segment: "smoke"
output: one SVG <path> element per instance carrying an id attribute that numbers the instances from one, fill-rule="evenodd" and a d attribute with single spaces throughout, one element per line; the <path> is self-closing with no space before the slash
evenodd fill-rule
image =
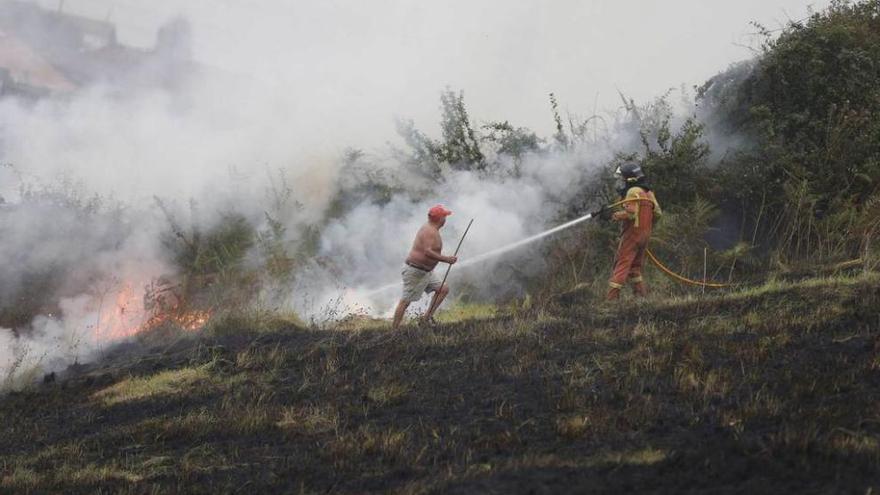
<path id="1" fill-rule="evenodd" d="M 351 73 L 307 74 L 299 84 L 269 68 L 249 77 L 193 63 L 179 50 L 149 51 L 148 62 L 128 68 L 123 78 L 110 74 L 83 85 L 77 92 L 60 98 L 0 99 L 0 170 L 0 195 L 6 200 L 0 211 L 0 257 L 0 301 L 6 310 L 0 331 L 0 375 L 27 381 L 27 370 L 60 370 L 71 363 L 91 360 L 113 343 L 130 337 L 149 315 L 144 295 L 157 279 L 176 275 L 179 268 L 168 251 L 169 213 L 190 228 L 206 231 L 234 212 L 260 232 L 279 226 L 282 245 L 295 248 L 296 273 L 287 286 L 275 284 L 262 288 L 264 301 L 316 320 L 353 311 L 386 316 L 399 296 L 398 289 L 374 290 L 396 282 L 413 238 L 431 205 L 443 202 L 455 212 L 442 232 L 447 251 L 453 248 L 470 217 L 476 220 L 459 256 L 464 260 L 535 234 L 566 218 L 572 204 L 590 204 L 593 199 L 578 197 L 599 169 L 620 152 L 636 151 L 640 144 L 638 129 L 612 112 L 600 133 L 593 120 L 592 138 L 563 149 L 548 145 L 517 158 L 492 157 L 501 169 L 490 173 L 445 169 L 442 182 L 432 181 L 403 164 L 397 154 L 387 149 L 368 149 L 352 169 L 341 150 L 374 137 L 353 120 L 390 121 L 393 113 L 407 110 L 391 100 L 368 99 L 352 109 L 336 100 L 337 92 L 360 94 L 382 86 L 375 75 L 361 86 L 357 73 L 371 69 L 350 53 Z M 462 281 L 480 296 L 514 295 L 519 289 L 513 272 L 538 273 L 544 262 L 527 248 L 453 273 L 453 296 Z M 405 94 L 407 67 L 384 68 L 405 102 L 424 97 L 425 89 Z M 354 194 L 368 179 L 387 190 L 382 199 Z M 321 58 L 315 54 L 288 67 L 321 71 Z M 40 33 L 53 46 L 64 42 L 48 31 Z M 258 263 L 258 246 L 251 246 L 247 262 Z M 426 96 L 436 102 L 433 89 Z"/>
<path id="2" fill-rule="evenodd" d="M 559 217 L 600 166 L 613 156 L 609 150 L 594 149 L 592 155 L 577 153 L 532 154 L 525 157 L 521 167 L 524 172 L 520 178 L 502 175 L 487 176 L 467 171 L 450 171 L 442 184 L 430 184 L 420 198 L 411 198 L 403 194 L 395 196 L 385 205 L 360 204 L 344 217 L 333 221 L 328 225 L 321 239 L 321 256 L 336 260 L 350 269 L 342 271 L 343 286 L 355 289 L 353 296 L 398 280 L 416 230 L 425 222 L 428 208 L 435 203 L 443 203 L 454 210 L 442 232 L 447 253 L 454 249 L 470 218 L 475 220 L 460 253 L 461 260 L 500 247 L 541 231 Z M 492 259 L 478 267 L 467 268 L 468 280 L 487 294 L 509 294 L 519 289 L 508 275 L 499 276 L 493 269 L 497 263 L 514 263 L 522 271 L 540 268 L 542 261 L 534 258 L 533 251 L 526 250 L 502 259 Z M 399 295 L 399 286 L 360 297 L 356 305 L 380 314 L 388 314 Z"/>
<path id="3" fill-rule="evenodd" d="M 171 227 L 165 213 L 171 213 L 193 231 L 210 229 L 233 211 L 258 228 L 264 227 L 270 189 L 277 186 L 280 169 L 297 207 L 284 216 L 289 240 L 298 237 L 302 225 L 318 223 L 333 196 L 338 166 L 308 138 L 329 130 L 302 115 L 299 96 L 267 83 L 226 73 L 183 59 L 178 49 L 146 51 L 109 46 L 138 61 L 90 66 L 107 53 L 98 51 L 88 62 L 43 16 L 31 17 L 41 22 L 24 23 L 14 34 L 45 50 L 46 57 L 59 65 L 94 76 L 72 94 L 37 99 L 14 86 L 40 85 L 26 74 L 12 74 L 0 104 L 0 251 L 4 261 L 0 271 L 0 326 L 11 328 L 0 330 L 0 380 L 19 383 L 28 370 L 60 370 L 70 363 L 87 361 L 113 343 L 131 337 L 150 316 L 145 295 L 156 279 L 174 277 L 177 267 L 166 243 Z M 0 17 L 18 12 L 19 5 L 9 4 Z M 12 35 L 9 25 L 3 24 L 3 37 Z"/>
<path id="4" fill-rule="evenodd" d="M 95 282 L 89 291 L 73 297 L 59 299 L 53 313 L 37 315 L 23 330 L 0 329 L 0 389 L 14 389 L 26 386 L 46 372 L 62 370 L 73 364 L 89 362 L 110 349 L 113 345 L 129 338 L 147 321 L 148 315 L 143 306 L 143 300 L 139 284 L 146 281 L 136 278 L 147 271 L 133 262 L 128 262 L 121 266 L 119 274 L 127 279 L 109 277 Z"/>
<path id="5" fill-rule="evenodd" d="M 174 276 L 178 268 L 163 242 L 174 229 L 155 199 L 180 222 L 206 232 L 233 211 L 259 231 L 267 229 L 267 215 L 282 223 L 285 245 L 296 245 L 317 231 L 311 258 L 300 261 L 290 287 L 268 286 L 266 300 L 316 321 L 355 312 L 385 316 L 400 295 L 395 288 L 366 296 L 362 293 L 396 280 L 413 238 L 432 203 L 445 203 L 456 212 L 442 233 L 450 250 L 470 217 L 476 221 L 461 254 L 463 259 L 537 233 L 561 216 L 599 166 L 636 141 L 629 132 L 590 147 L 525 153 L 517 164 L 501 156 L 497 161 L 504 170 L 488 173 L 445 169 L 443 181 L 435 182 L 402 165 L 393 152 L 377 150 L 359 162 L 365 174 L 392 188 L 387 200 L 339 201 L 362 184 L 337 153 L 312 154 L 305 136 L 317 132 L 297 111 L 297 98 L 259 82 L 201 73 L 172 88 L 120 88 L 109 84 L 96 84 L 67 99 L 46 99 L 28 103 L 11 98 L 0 103 L 0 126 L 3 132 L 3 191 L 7 203 L 0 212 L 4 237 L 1 255 L 16 262 L 4 265 L 0 293 L 5 307 L 15 307 L 17 298 L 35 301 L 20 313 L 35 316 L 27 321 L 7 315 L 16 331 L 3 330 L 5 343 L 0 354 L 0 376 L 15 376 L 15 384 L 28 377 L 28 370 L 60 370 L 71 363 L 91 360 L 113 343 L 131 337 L 148 316 L 144 295 L 156 278 Z M 455 284 L 464 276 L 477 295 L 513 294 L 519 289 L 509 270 L 498 270 L 494 259 L 452 277 Z M 542 262 L 526 249 L 500 261 L 525 272 L 541 270 Z"/>
<path id="6" fill-rule="evenodd" d="M 461 253 L 463 257 L 495 248 L 539 231 L 556 218 L 598 165 L 611 158 L 613 145 L 587 156 L 582 153 L 543 152 L 524 155 L 519 165 L 523 176 L 448 170 L 439 184 L 401 167 L 390 152 L 376 151 L 367 167 L 369 173 L 393 175 L 399 188 L 384 204 L 371 201 L 342 205 L 342 216 L 331 214 L 336 199 L 353 185 L 338 156 L 310 155 L 296 139 L 296 130 L 306 124 L 296 119 L 295 101 L 241 83 L 205 78 L 172 90 L 151 88 L 120 95 L 114 88 L 100 85 L 86 89 L 69 100 L 48 99 L 28 104 L 11 98 L 0 103 L 0 124 L 3 130 L 3 177 L 5 205 L 0 211 L 4 239 L 0 251 L 6 261 L 1 274 L 0 295 L 5 307 L 15 307 L 17 299 L 35 301 L 22 307 L 22 316 L 36 314 L 30 322 L 6 315 L 16 326 L 16 331 L 3 330 L 5 343 L 0 354 L 0 375 L 26 376 L 26 369 L 59 370 L 72 363 L 88 361 L 113 342 L 131 336 L 139 322 L 103 322 L 109 307 L 132 306 L 124 311 L 141 322 L 147 317 L 143 297 L 151 281 L 176 272 L 163 241 L 170 227 L 154 196 L 186 222 L 206 231 L 230 211 L 241 215 L 258 229 L 264 229 L 269 211 L 284 223 L 284 242 L 296 243 L 306 236 L 308 228 L 319 227 L 314 259 L 304 260 L 281 303 L 308 318 L 318 319 L 351 311 L 386 315 L 398 296 L 396 289 L 364 298 L 353 294 L 396 280 L 413 236 L 433 203 L 444 202 L 456 212 L 443 232 L 448 246 L 453 245 L 471 216 L 476 224 Z M 505 277 L 490 276 L 474 286 L 487 292 L 515 289 Z M 294 204 L 272 206 L 287 187 Z M 526 257 L 507 259 L 523 266 L 541 265 Z M 491 274 L 491 262 L 470 274 Z M 108 334 L 101 324 L 125 330 Z M 197 205 L 197 213 L 188 213 L 188 204 Z M 115 300 L 124 292 L 126 301 Z"/>

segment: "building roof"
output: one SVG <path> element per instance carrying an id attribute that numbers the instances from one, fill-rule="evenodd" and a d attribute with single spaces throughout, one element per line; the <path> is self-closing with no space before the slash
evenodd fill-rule
<path id="1" fill-rule="evenodd" d="M 70 81 L 40 55 L 25 43 L 10 33 L 0 30 L 0 70 L 7 71 L 13 83 L 48 90 L 54 93 L 67 93 L 76 89 L 76 85 Z"/>
<path id="2" fill-rule="evenodd" d="M 133 48 L 119 43 L 116 37 L 116 27 L 111 23 L 45 9 L 34 3 L 15 0 L 0 0 L 0 93 L 9 94 L 19 93 L 38 98 L 66 93 L 94 84 L 106 84 L 110 87 L 123 90 L 145 87 L 170 87 L 185 83 L 188 77 L 201 70 L 191 58 L 191 32 L 188 22 L 181 20 L 173 21 L 160 29 L 156 46 L 152 49 Z"/>

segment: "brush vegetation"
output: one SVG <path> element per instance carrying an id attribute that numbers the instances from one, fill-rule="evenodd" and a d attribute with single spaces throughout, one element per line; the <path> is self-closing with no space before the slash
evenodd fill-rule
<path id="1" fill-rule="evenodd" d="M 55 492 L 74 493 L 233 493 L 245 486 L 258 493 L 570 493 L 646 491 L 745 492 L 866 492 L 880 488 L 880 417 L 877 410 L 880 361 L 880 280 L 875 274 L 783 282 L 707 297 L 654 298 L 637 309 L 597 304 L 588 291 L 573 291 L 553 304 L 429 328 L 312 330 L 254 315 L 239 321 L 233 334 L 220 324 L 199 337 L 187 336 L 151 343 L 136 357 L 121 351 L 65 380 L 6 396 L 0 404 L 0 491 L 15 493 Z"/>
<path id="2" fill-rule="evenodd" d="M 440 136 L 433 137 L 418 129 L 413 121 L 399 120 L 397 127 L 402 142 L 384 158 L 348 148 L 341 158 L 342 172 L 329 207 L 319 218 L 305 218 L 284 171 L 270 174 L 262 213 L 245 215 L 233 204 L 205 213 L 195 201 L 186 206 L 158 197 L 154 201 L 166 224 L 160 240 L 170 272 L 158 289 L 172 289 L 175 311 L 226 309 L 258 305 L 277 306 L 291 298 L 290 289 L 311 266 L 341 271 L 334 260 L 317 257 L 322 232 L 327 226 L 363 204 L 383 205 L 398 197 L 420 202 L 426 192 L 460 171 L 495 181 L 520 178 L 541 160 L 568 160 L 593 170 L 573 182 L 575 193 L 545 201 L 552 220 L 567 221 L 616 200 L 612 172 L 622 161 L 638 161 L 653 183 L 666 214 L 655 235 L 652 250 L 674 270 L 692 278 L 746 281 L 763 279 L 767 273 L 799 273 L 811 267 L 858 261 L 871 270 L 879 264 L 877 235 L 880 231 L 880 19 L 879 0 L 852 2 L 834 0 L 829 8 L 774 33 L 757 25 L 766 37 L 754 60 L 732 66 L 696 89 L 696 94 L 670 92 L 648 103 L 638 103 L 621 94 L 621 109 L 615 114 L 584 117 L 563 113 L 556 95 L 548 95 L 555 133 L 546 137 L 506 121 L 476 122 L 467 110 L 464 92 L 447 89 L 440 95 Z M 540 301 L 585 284 L 601 289 L 616 248 L 617 225 L 592 223 L 550 239 L 528 254 L 543 259 L 542 267 L 524 272 L 499 266 L 505 284 L 484 291 L 487 277 L 477 269 L 472 280 L 458 274 L 456 295 L 467 294 L 464 303 L 512 303 L 526 295 Z M 26 268 L 11 290 L 0 291 L 0 327 L 22 330 L 39 314 L 58 313 L 58 300 L 93 280 L 106 278 L 99 268 L 85 269 L 78 255 L 70 259 Z M 122 206 L 90 196 L 67 181 L 58 186 L 21 185 L 23 201 L 54 216 L 68 216 L 72 238 L 101 237 L 91 225 L 101 224 L 102 242 L 81 242 L 92 250 L 107 249 L 134 229 Z M 597 148 L 616 152 L 606 164 L 590 161 Z M 650 282 L 665 292 L 687 293 L 657 277 Z M 74 271 L 87 272 L 74 282 L 65 279 Z"/>
<path id="3" fill-rule="evenodd" d="M 880 292 L 877 273 L 880 202 L 880 0 L 834 1 L 829 8 L 767 37 L 756 59 L 730 68 L 697 89 L 692 115 L 677 116 L 669 94 L 643 105 L 621 95 L 623 110 L 613 117 L 562 115 L 556 96 L 549 95 L 555 133 L 547 138 L 506 121 L 475 123 L 468 113 L 463 92 L 448 90 L 441 95 L 441 137 L 430 137 L 406 119 L 397 123 L 403 146 L 391 150 L 397 169 L 421 178 L 418 187 L 374 164 L 372 156 L 355 149 L 346 151 L 337 195 L 318 223 L 304 223 L 283 173 L 273 178 L 264 215 L 255 219 L 230 208 L 205 225 L 194 202 L 187 208 L 156 198 L 167 226 L 162 242 L 173 273 L 173 299 L 150 301 L 176 311 L 215 310 L 215 317 L 200 335 L 166 325 L 106 353 L 101 363 L 73 366 L 65 376 L 0 398 L 0 491 L 14 493 L 230 493 L 239 491 L 301 493 L 565 493 L 645 491 L 867 493 L 880 489 Z M 746 283 L 728 291 L 704 294 L 666 280 L 655 270 L 647 273 L 655 295 L 645 304 L 610 306 L 599 303 L 618 238 L 617 226 L 596 222 L 563 233 L 539 247 L 540 271 L 505 273 L 505 286 L 518 288 L 487 299 L 466 278 L 459 283 L 458 300 L 439 316 L 440 325 L 389 332 L 387 322 L 362 318 L 303 320 L 273 310 L 309 263 L 331 263 L 315 257 L 322 228 L 363 203 L 382 205 L 397 197 L 423 198 L 424 189 L 462 171 L 496 179 L 523 177 L 532 157 L 558 156 L 578 161 L 616 134 L 635 137 L 592 177 L 577 184 L 579 199 L 548 204 L 562 221 L 616 199 L 611 173 L 620 162 L 638 160 L 653 181 L 666 214 L 654 234 L 652 249 L 675 270 L 690 277 Z M 0 292 L 0 326 L 23 332 L 36 315 L 55 310 L 70 288 L 61 279 L 71 268 L 60 263 L 26 272 L 14 291 Z M 68 190 L 38 189 L 22 195 L 25 201 L 72 216 L 69 225 L 111 225 L 109 245 L 130 229 L 120 208 Z M 709 145 L 720 134 L 745 142 L 726 152 Z"/>

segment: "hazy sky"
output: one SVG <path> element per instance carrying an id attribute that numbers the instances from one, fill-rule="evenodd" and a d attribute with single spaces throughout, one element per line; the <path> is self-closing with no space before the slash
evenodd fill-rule
<path id="1" fill-rule="evenodd" d="M 421 128 L 436 129 L 438 94 L 446 86 L 464 90 L 473 117 L 479 120 L 505 119 L 549 134 L 552 126 L 547 94 L 555 91 L 564 110 L 589 116 L 597 102 L 600 110 L 618 106 L 617 89 L 638 100 L 647 100 L 673 87 L 698 85 L 731 63 L 749 57 L 756 40 L 750 20 L 775 29 L 789 19 L 803 19 L 810 9 L 824 9 L 828 0 L 668 0 L 664 1 L 628 0 L 322 0 L 318 1 L 236 0 L 64 0 L 64 10 L 116 21 L 122 42 L 146 46 L 153 44 L 157 25 L 178 13 L 193 19 L 197 38 L 197 56 L 209 64 L 240 72 L 253 73 L 301 96 L 307 118 L 334 120 L 358 144 L 382 144 L 392 133 L 392 116 L 413 117 Z M 57 7 L 62 0 L 39 0 L 46 7 Z"/>

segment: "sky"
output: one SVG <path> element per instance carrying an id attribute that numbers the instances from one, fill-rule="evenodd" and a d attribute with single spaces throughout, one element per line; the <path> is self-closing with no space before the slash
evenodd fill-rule
<path id="1" fill-rule="evenodd" d="M 38 0 L 46 7 L 57 8 L 62 1 L 64 10 L 116 22 L 122 43 L 151 46 L 158 25 L 179 14 L 194 21 L 197 57 L 208 64 L 267 80 L 301 94 L 309 117 L 334 121 L 355 144 L 383 144 L 393 133 L 393 117 L 413 118 L 419 127 L 436 132 L 440 92 L 446 87 L 464 90 L 472 116 L 479 121 L 504 120 L 548 134 L 553 130 L 547 94 L 555 91 L 563 110 L 581 116 L 618 107 L 619 91 L 642 102 L 653 98 L 670 88 L 697 85 L 734 62 L 750 57 L 758 42 L 752 20 L 772 29 L 828 6 L 828 0 L 663 0 L 448 0 L 438 1 L 390 0 L 324 0 L 320 1 L 234 0 Z"/>

